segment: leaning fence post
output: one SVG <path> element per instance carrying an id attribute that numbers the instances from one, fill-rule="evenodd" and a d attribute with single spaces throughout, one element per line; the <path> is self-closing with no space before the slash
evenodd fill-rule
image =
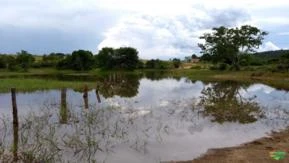
<path id="1" fill-rule="evenodd" d="M 84 95 L 83 93 L 84 103 L 85 109 L 88 109 L 88 87 L 86 84 L 84 87 Z"/>
<path id="2" fill-rule="evenodd" d="M 18 130 L 19 126 L 18 117 L 17 105 L 16 96 L 16 90 L 15 88 L 11 88 L 12 105 L 13 122 L 13 156 L 14 161 L 17 161 L 18 159 L 17 155 L 18 147 Z"/>

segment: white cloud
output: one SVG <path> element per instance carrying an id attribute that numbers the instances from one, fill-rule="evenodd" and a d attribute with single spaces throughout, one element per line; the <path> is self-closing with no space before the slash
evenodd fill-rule
<path id="1" fill-rule="evenodd" d="M 276 45 L 270 41 L 266 42 L 263 46 L 260 47 L 258 51 L 269 51 L 280 50 L 280 48 Z"/>
<path id="2" fill-rule="evenodd" d="M 95 50 L 97 45 L 100 48 L 104 46 L 135 46 L 140 51 L 141 57 L 145 58 L 156 57 L 175 57 L 187 55 L 198 52 L 197 43 L 199 42 L 198 37 L 212 27 L 222 25 L 233 26 L 248 23 L 259 27 L 271 33 L 279 33 L 282 35 L 288 35 L 287 31 L 282 31 L 289 28 L 288 18 L 289 0 L 283 0 L 268 1 L 262 3 L 258 0 L 245 0 L 241 1 L 223 0 L 134 0 L 52 0 L 48 1 L 30 0 L 0 0 L 0 35 L 2 39 L 7 44 L 12 44 L 17 41 L 21 44 L 26 41 L 21 37 L 14 36 L 14 33 L 7 33 L 11 27 L 16 30 L 16 33 L 24 33 L 28 36 L 43 31 L 50 33 L 54 31 L 60 32 L 62 39 L 69 38 L 77 33 L 77 37 L 86 36 L 92 43 L 88 47 L 87 42 L 81 43 L 82 38 L 79 38 L 78 45 L 74 47 L 69 44 L 70 49 L 78 48 L 82 46 L 91 50 Z M 31 49 L 42 49 L 31 43 L 21 47 Z M 8 51 L 18 51 L 19 47 L 10 45 Z M 46 41 L 34 40 L 40 44 L 51 44 L 51 42 Z M 8 47 L 0 44 L 0 49 L 7 49 Z M 27 31 L 38 31 L 33 33 L 25 33 L 24 28 Z M 283 40 L 284 45 L 277 45 L 281 47 L 285 47 L 286 40 Z M 61 46 L 67 46 L 69 45 L 62 41 Z M 276 43 L 280 43 L 280 41 L 272 40 Z M 282 25 L 282 29 L 276 28 Z M 41 38 L 39 36 L 31 38 Z M 51 38 L 51 40 L 59 38 Z"/>
<path id="3" fill-rule="evenodd" d="M 254 10 L 263 13 L 265 9 L 267 14 L 272 8 L 289 6 L 289 2 L 284 0 L 278 0 L 273 3 L 262 3 L 250 0 L 238 1 L 225 0 L 219 1 L 212 1 L 208 0 L 202 1 L 176 0 L 169 1 L 159 0 L 149 0 L 143 1 L 127 0 L 123 1 L 109 0 L 105 0 L 100 6 L 116 10 L 120 8 L 132 13 L 132 15 L 123 17 L 121 21 L 106 32 L 104 40 L 98 46 L 99 49 L 106 46 L 118 47 L 121 46 L 132 46 L 138 49 L 142 58 L 165 58 L 182 57 L 187 56 L 193 53 L 197 53 L 201 50 L 196 45 L 202 41 L 197 38 L 210 28 L 222 25 L 229 26 L 234 26 L 248 23 L 259 27 L 265 26 L 270 23 L 282 25 L 286 24 L 288 18 L 284 17 L 278 17 L 276 15 L 263 17 L 259 15 L 254 16 Z M 264 47 L 258 50 L 274 50 L 279 49 L 276 45 L 271 42 L 267 42 Z M 161 31 L 166 33 L 162 34 Z"/>
<path id="4" fill-rule="evenodd" d="M 179 15 L 167 17 L 162 15 L 160 16 L 155 16 L 140 14 L 122 18 L 117 25 L 109 29 L 105 34 L 105 38 L 98 46 L 99 49 L 109 46 L 113 47 L 130 46 L 137 48 L 140 52 L 140 57 L 145 59 L 152 58 L 168 58 L 188 56 L 199 51 L 197 44 L 200 42 L 199 37 L 203 32 L 215 26 L 225 25 L 230 26 L 234 26 L 244 19 L 247 19 L 247 15 L 241 10 L 234 10 L 228 9 L 224 11 L 222 10 L 213 10 L 213 12 L 202 9 L 191 9 L 191 13 L 187 13 L 186 15 Z M 192 14 L 194 13 L 199 13 L 196 15 Z"/>

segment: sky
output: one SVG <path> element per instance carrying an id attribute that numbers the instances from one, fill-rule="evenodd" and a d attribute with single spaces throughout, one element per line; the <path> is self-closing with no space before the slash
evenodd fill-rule
<path id="1" fill-rule="evenodd" d="M 124 46 L 129 46 L 134 47 L 138 50 L 140 59 L 153 59 L 158 58 L 162 59 L 177 58 L 181 58 L 195 54 L 199 54 L 200 50 L 196 44 L 203 42 L 199 38 L 204 32 L 210 32 L 210 28 L 221 26 L 234 27 L 248 24 L 259 28 L 269 33 L 263 44 L 257 51 L 285 49 L 289 48 L 289 0 L 262 1 L 258 0 L 241 0 L 237 1 L 233 0 L 52 0 L 46 1 L 42 0 L 0 0 L 0 53 L 14 53 L 25 50 L 33 54 L 48 54 L 52 52 L 57 52 L 70 53 L 75 50 L 82 49 L 92 51 L 95 55 L 102 47 L 112 47 L 116 48 Z"/>

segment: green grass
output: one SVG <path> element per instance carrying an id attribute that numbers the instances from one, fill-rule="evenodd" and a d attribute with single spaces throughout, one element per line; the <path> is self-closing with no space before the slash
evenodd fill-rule
<path id="1" fill-rule="evenodd" d="M 91 82 L 71 81 L 63 81 L 55 80 L 35 79 L 30 79 L 16 78 L 12 78 L 10 79 L 1 79 L 0 82 L 0 92 L 9 92 L 11 88 L 16 88 L 18 92 L 19 91 L 23 92 L 28 91 L 26 92 L 37 90 L 59 89 L 62 88 L 70 88 L 78 90 L 82 90 L 85 84 L 87 84 L 89 88 L 89 89 L 94 88 L 95 88 L 96 84 L 95 82 Z"/>
<path id="2" fill-rule="evenodd" d="M 206 69 L 183 69 L 161 70 L 146 70 L 124 71 L 103 71 L 99 69 L 95 69 L 90 71 L 80 72 L 69 70 L 63 70 L 59 71 L 55 69 L 49 68 L 43 68 L 39 69 L 30 69 L 29 72 L 12 72 L 0 70 L 0 92 L 8 92 L 11 87 L 15 87 L 21 91 L 29 91 L 43 89 L 55 89 L 64 87 L 76 89 L 81 89 L 83 85 L 87 83 L 91 89 L 97 84 L 91 80 L 85 83 L 83 82 L 88 80 L 78 81 L 67 81 L 51 80 L 40 79 L 37 77 L 46 76 L 51 76 L 59 74 L 70 77 L 77 80 L 83 77 L 102 77 L 110 73 L 122 72 L 127 74 L 138 75 L 143 74 L 147 72 L 162 72 L 163 77 L 167 76 L 174 77 L 187 77 L 192 80 L 213 81 L 219 81 L 230 80 L 251 83 L 257 82 L 266 84 L 280 89 L 284 89 L 289 90 L 289 73 L 280 73 L 272 72 L 264 70 L 250 71 L 214 71 Z"/>
<path id="3" fill-rule="evenodd" d="M 215 71 L 203 69 L 198 70 L 196 69 L 189 69 L 185 70 L 179 69 L 181 70 L 175 70 L 171 72 L 172 75 L 177 77 L 181 77 L 183 76 L 187 77 L 192 80 L 196 80 L 209 81 L 207 82 L 214 81 L 223 81 L 227 80 L 243 82 L 248 83 L 261 83 L 274 87 L 278 89 L 282 89 L 289 90 L 289 73 L 283 73 L 271 72 L 263 70 L 255 71 Z"/>

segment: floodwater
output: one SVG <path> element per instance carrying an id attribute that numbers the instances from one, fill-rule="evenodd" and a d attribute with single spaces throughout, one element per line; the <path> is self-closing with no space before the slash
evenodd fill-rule
<path id="1" fill-rule="evenodd" d="M 88 91 L 87 98 L 83 98 L 84 92 L 68 88 L 61 90 L 52 90 L 17 93 L 17 99 L 19 122 L 19 131 L 18 154 L 23 158 L 29 159 L 28 154 L 33 155 L 34 160 L 57 162 L 104 162 L 111 163 L 115 162 L 122 163 L 132 162 L 137 163 L 158 162 L 174 160 L 191 160 L 205 153 L 208 149 L 215 148 L 234 146 L 266 136 L 271 132 L 283 129 L 289 125 L 289 95 L 287 91 L 279 90 L 263 84 L 244 84 L 230 81 L 220 82 L 212 82 L 192 81 L 186 78 L 176 79 L 172 78 L 128 77 L 117 75 L 106 79 L 96 81 L 98 88 Z M 12 110 L 10 93 L 0 93 L 0 111 L 2 115 L 0 126 L 0 160 L 11 147 L 12 141 Z"/>

